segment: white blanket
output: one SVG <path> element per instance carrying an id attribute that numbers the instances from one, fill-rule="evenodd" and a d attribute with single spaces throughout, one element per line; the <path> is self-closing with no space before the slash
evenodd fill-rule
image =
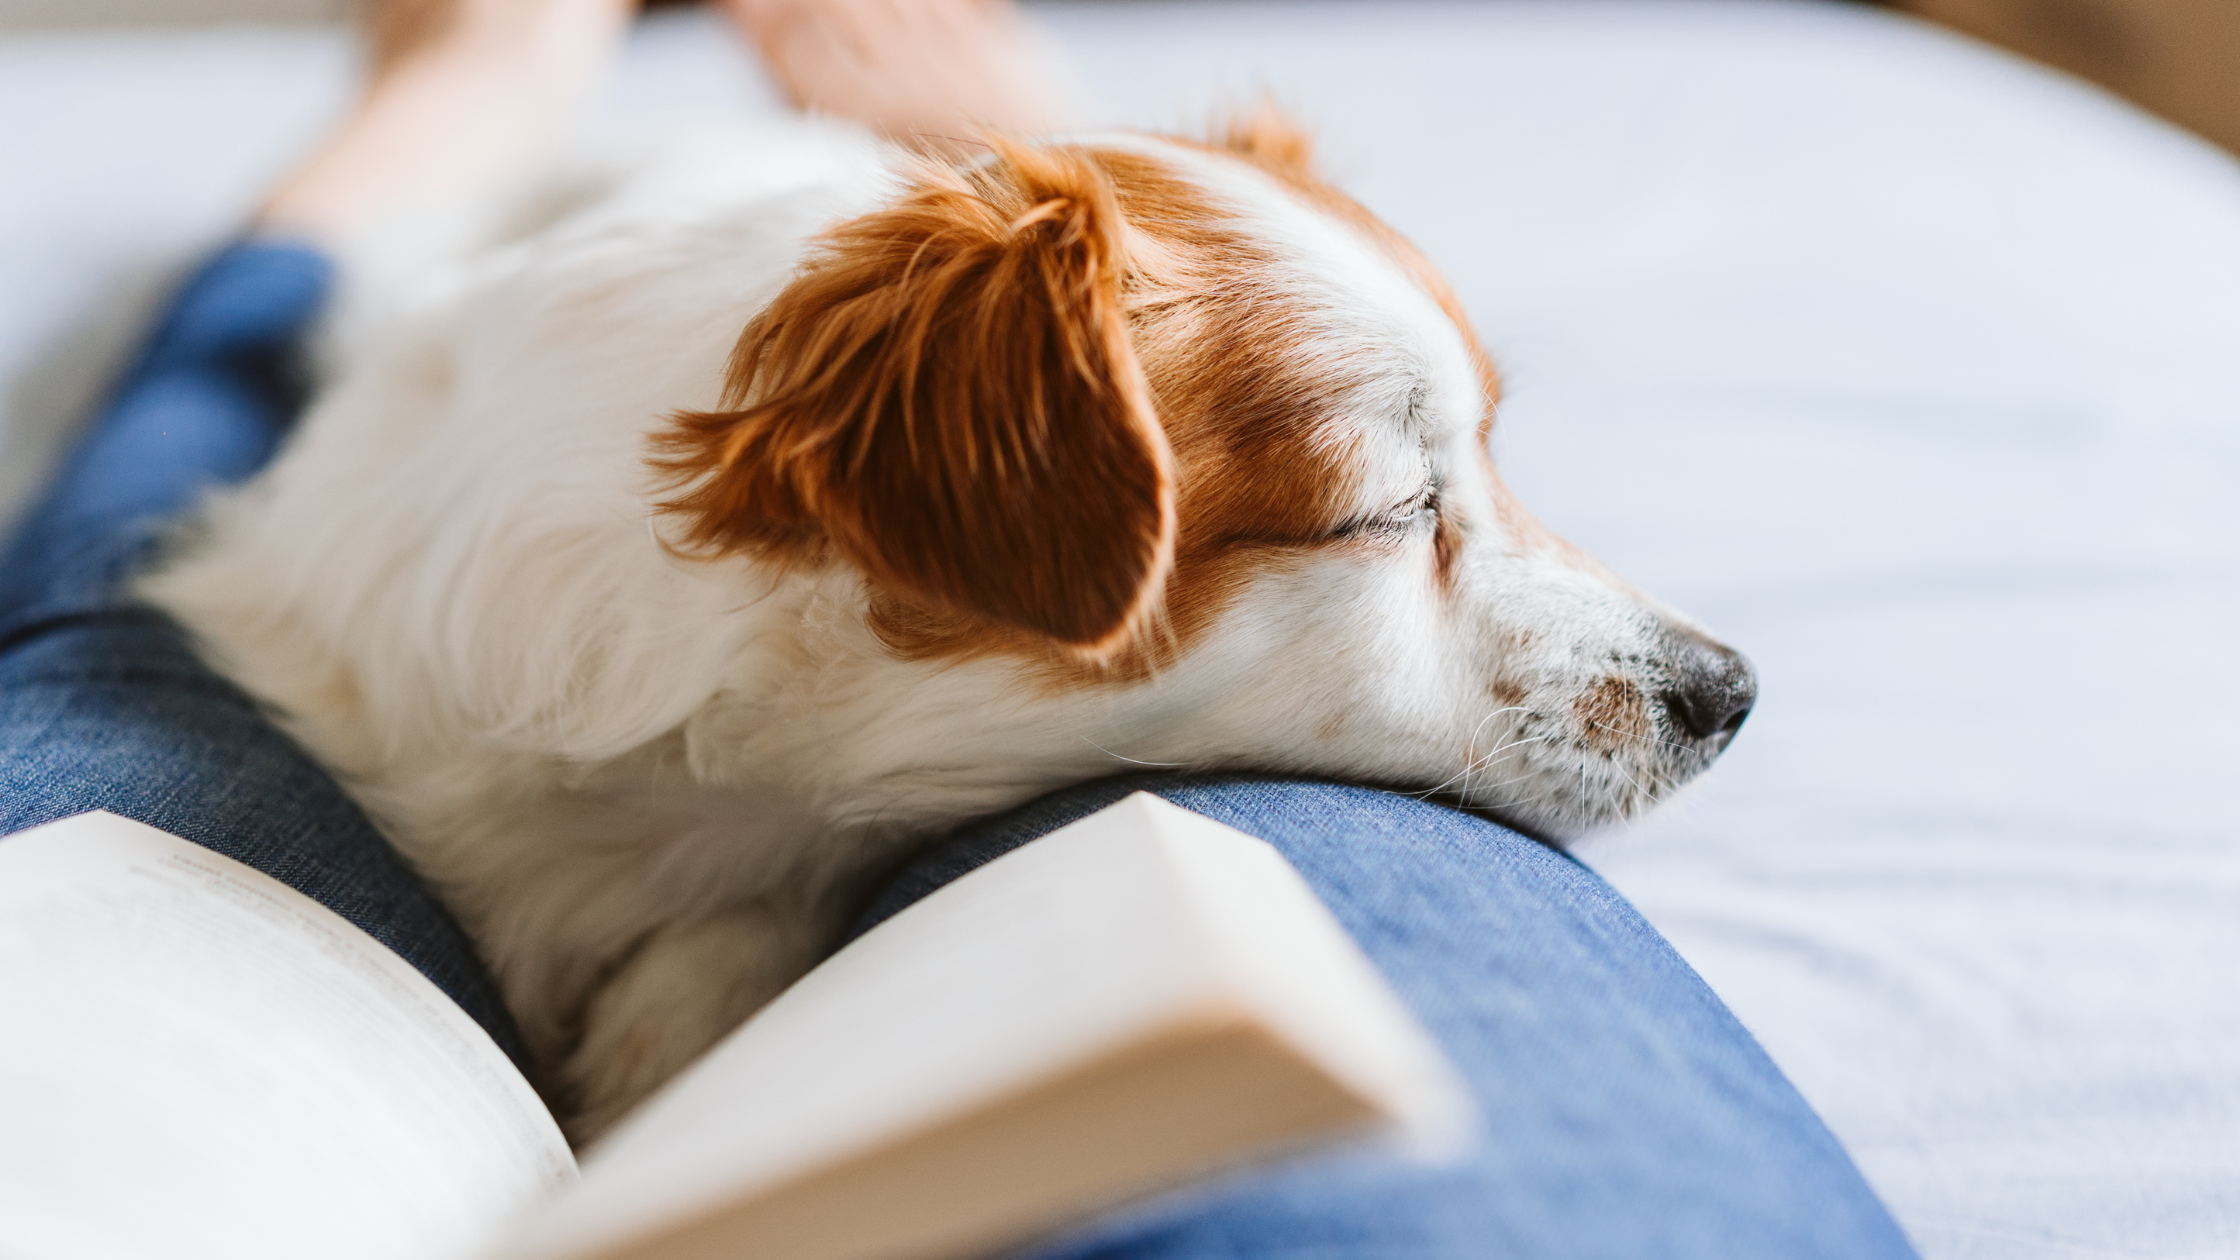
<path id="1" fill-rule="evenodd" d="M 1517 488 L 1551 523 L 1755 656 L 1765 697 L 1727 760 L 1652 820 L 1580 846 L 1697 965 L 1820 1110 L 1932 1260 L 2240 1256 L 2240 831 L 2232 801 L 2240 748 L 2240 169 L 2230 159 L 2083 86 L 1872 10 L 1809 4 L 1631 0 L 1293 6 L 1138 2 L 1053 7 L 1049 17 L 1116 118 L 1176 127 L 1266 87 L 1322 129 L 1329 169 L 1448 268 L 1508 375 L 1496 451 Z M 234 30 L 185 35 L 14 36 L 0 44 L 0 380 L 0 505 L 19 492 L 54 430 L 85 403 L 167 275 L 218 234 L 339 98 L 348 62 L 334 34 Z M 603 125 L 624 133 L 718 108 L 770 108 L 768 89 L 701 18 L 685 15 L 645 29 Z"/>

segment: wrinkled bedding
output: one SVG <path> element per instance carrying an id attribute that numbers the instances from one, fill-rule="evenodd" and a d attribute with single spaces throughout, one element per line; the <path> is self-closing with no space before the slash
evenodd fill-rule
<path id="1" fill-rule="evenodd" d="M 1508 376 L 1495 453 L 1520 494 L 1552 524 L 1753 655 L 1763 675 L 1762 703 L 1723 764 L 1658 815 L 1578 845 L 1698 967 L 1814 1102 L 1931 1260 L 2240 1256 L 2240 668 L 2240 163 L 2087 87 L 1878 11 L 1812 4 L 1631 0 L 1514 0 L 1487 4 L 1100 3 L 1044 10 L 1113 118 L 1172 128 L 1266 89 L 1320 128 L 1328 169 L 1447 268 Z M 337 32 L 213 28 L 197 32 L 0 35 L 0 315 L 0 508 L 12 508 L 171 274 L 214 239 L 343 98 L 350 58 Z M 775 107 L 756 72 L 696 14 L 649 22 L 592 132 L 622 138 L 717 110 Z"/>

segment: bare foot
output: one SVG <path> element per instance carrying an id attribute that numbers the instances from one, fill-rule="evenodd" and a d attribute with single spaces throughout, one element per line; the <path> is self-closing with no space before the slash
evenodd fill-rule
<path id="1" fill-rule="evenodd" d="M 1009 0 L 722 0 L 757 45 L 780 84 L 798 106 L 858 120 L 895 139 L 935 148 L 961 145 L 979 127 L 1029 136 L 1078 124 L 1078 111 L 1056 50 Z"/>
<path id="2" fill-rule="evenodd" d="M 257 216 L 260 226 L 334 244 L 387 214 L 497 186 L 537 159 L 605 65 L 632 13 L 636 0 L 378 0 L 368 24 L 370 70 L 360 101 L 327 141 L 271 194 Z"/>

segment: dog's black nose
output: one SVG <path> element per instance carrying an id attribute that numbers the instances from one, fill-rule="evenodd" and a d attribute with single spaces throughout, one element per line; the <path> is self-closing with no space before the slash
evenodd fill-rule
<path id="1" fill-rule="evenodd" d="M 1675 633 L 1669 658 L 1673 667 L 1673 685 L 1659 696 L 1675 724 L 1699 739 L 1731 735 L 1740 728 L 1754 704 L 1758 688 L 1755 673 L 1747 659 L 1731 649 L 1688 632 Z"/>

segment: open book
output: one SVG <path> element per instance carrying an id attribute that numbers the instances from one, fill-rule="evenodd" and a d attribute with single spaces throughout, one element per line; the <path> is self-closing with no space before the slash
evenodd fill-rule
<path id="1" fill-rule="evenodd" d="M 0 1252 L 14 1260 L 311 1256 L 406 1260 L 620 1260 L 704 1256 L 904 1260 L 989 1254 L 1124 1200 L 1224 1166 L 1342 1137 L 1453 1141 L 1469 1114 L 1450 1068 L 1297 875 L 1266 844 L 1141 793 L 970 873 L 851 943 L 717 1046 L 588 1153 L 580 1170 L 532 1089 L 482 1031 L 412 967 L 317 903 L 238 863 L 136 822 L 93 813 L 0 839 Z"/>

